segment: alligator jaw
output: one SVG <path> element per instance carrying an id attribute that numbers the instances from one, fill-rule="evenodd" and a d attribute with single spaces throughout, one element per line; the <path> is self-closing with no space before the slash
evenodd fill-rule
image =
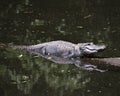
<path id="1" fill-rule="evenodd" d="M 104 45 L 95 45 L 92 47 L 86 47 L 87 49 L 92 51 L 96 50 L 97 51 L 105 49 L 107 47 Z"/>
<path id="2" fill-rule="evenodd" d="M 83 53 L 84 54 L 92 54 L 102 50 L 106 48 L 106 46 L 104 45 L 97 45 L 91 44 L 93 45 L 86 45 L 84 48 L 84 45 L 81 49 L 81 50 Z"/>

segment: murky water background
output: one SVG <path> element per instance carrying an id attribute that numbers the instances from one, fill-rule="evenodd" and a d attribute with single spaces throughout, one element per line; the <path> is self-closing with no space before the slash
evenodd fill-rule
<path id="1" fill-rule="evenodd" d="M 66 65 L 60 64 L 56 64 L 50 61 L 43 58 L 20 50 L 16 50 L 8 46 L 12 44 L 15 45 L 28 45 L 55 40 L 64 40 L 69 41 L 74 43 L 85 42 L 93 42 L 97 44 L 103 44 L 107 45 L 107 49 L 103 52 L 96 54 L 96 56 L 105 57 L 119 57 L 120 55 L 119 49 L 120 49 L 120 17 L 120 2 L 112 0 L 66 0 L 68 1 L 62 0 L 33 0 L 35 1 L 29 0 L 1 0 L 0 3 L 0 96 L 120 96 L 120 75 L 119 70 L 112 70 L 102 73 L 94 71 L 90 72 L 89 71 L 81 70 L 74 65 L 64 64 Z"/>

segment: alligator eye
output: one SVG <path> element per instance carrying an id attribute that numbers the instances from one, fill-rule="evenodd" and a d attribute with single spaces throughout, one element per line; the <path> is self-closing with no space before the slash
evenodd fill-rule
<path id="1" fill-rule="evenodd" d="M 87 43 L 87 45 L 93 45 L 92 41 L 91 43 Z"/>
<path id="2" fill-rule="evenodd" d="M 86 45 L 91 45 L 91 43 L 89 43 Z"/>

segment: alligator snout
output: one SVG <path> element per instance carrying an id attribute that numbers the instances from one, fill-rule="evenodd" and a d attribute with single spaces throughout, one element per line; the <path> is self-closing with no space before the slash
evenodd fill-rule
<path id="1" fill-rule="evenodd" d="M 104 45 L 98 45 L 100 46 L 96 46 L 96 50 L 102 50 L 106 48 L 106 46 Z"/>

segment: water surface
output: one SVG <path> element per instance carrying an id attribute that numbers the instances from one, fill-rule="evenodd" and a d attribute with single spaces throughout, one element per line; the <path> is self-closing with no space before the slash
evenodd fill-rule
<path id="1" fill-rule="evenodd" d="M 62 0 L 52 0 L 54 1 L 46 0 L 19 0 L 21 1 L 16 0 L 12 1 L 13 0 L 1 0 L 0 3 L 0 92 L 1 96 L 119 96 L 120 94 L 119 89 L 120 91 L 120 77 L 119 70 L 110 70 L 106 72 L 102 73 L 95 71 L 89 71 L 81 70 L 77 67 L 71 64 L 57 64 L 38 56 L 25 52 L 21 50 L 16 50 L 9 47 L 10 44 L 19 45 L 30 45 L 55 40 L 62 40 L 69 41 L 74 43 L 87 42 L 93 42 L 97 44 L 104 44 L 108 47 L 105 51 L 94 55 L 96 56 L 103 57 L 119 57 L 120 41 L 119 37 L 120 35 L 120 2 L 118 1 L 116 2 L 112 0 L 108 0 L 104 1 L 100 0 L 75 0 L 77 1 L 71 0 L 66 1 Z"/>

